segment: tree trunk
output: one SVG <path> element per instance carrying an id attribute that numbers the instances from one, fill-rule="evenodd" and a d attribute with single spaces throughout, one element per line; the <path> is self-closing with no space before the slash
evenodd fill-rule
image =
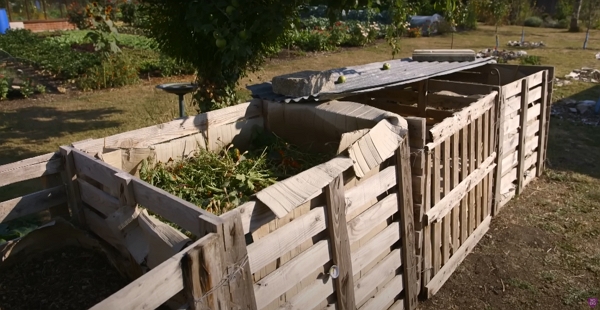
<path id="1" fill-rule="evenodd" d="M 573 9 L 573 16 L 572 14 L 569 30 L 571 32 L 579 32 L 579 27 L 578 22 L 582 5 L 583 0 L 576 0 Z"/>

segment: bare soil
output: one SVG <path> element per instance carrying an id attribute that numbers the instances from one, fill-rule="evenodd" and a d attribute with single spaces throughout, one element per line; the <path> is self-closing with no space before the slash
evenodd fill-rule
<path id="1" fill-rule="evenodd" d="M 76 309 L 88 309 L 127 285 L 129 281 L 120 275 L 103 254 L 91 250 L 75 247 L 67 247 L 60 250 L 46 253 L 32 258 L 19 264 L 0 269 L 0 310 L 37 309 L 59 310 Z"/>

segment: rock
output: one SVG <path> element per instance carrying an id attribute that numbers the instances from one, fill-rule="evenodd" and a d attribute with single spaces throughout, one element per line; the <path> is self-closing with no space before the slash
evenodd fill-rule
<path id="1" fill-rule="evenodd" d="M 572 84 L 572 81 L 568 80 L 564 80 L 566 81 L 563 81 L 564 85 L 568 85 Z"/>
<path id="2" fill-rule="evenodd" d="M 591 82 L 594 83 L 598 83 L 598 80 L 594 79 L 591 79 Z"/>
<path id="3" fill-rule="evenodd" d="M 592 71 L 595 69 L 587 67 L 582 67 L 581 70 L 584 71 Z"/>
<path id="4" fill-rule="evenodd" d="M 578 102 L 578 103 L 576 107 L 577 111 L 579 111 L 580 114 L 584 114 L 595 106 L 596 102 L 593 100 L 586 100 Z"/>
<path id="5" fill-rule="evenodd" d="M 562 99 L 561 102 L 566 105 L 573 105 L 577 103 L 577 101 L 571 98 L 564 98 L 566 99 Z"/>
<path id="6" fill-rule="evenodd" d="M 68 90 L 64 87 L 57 87 L 57 91 L 62 94 L 65 94 L 67 91 Z"/>
<path id="7" fill-rule="evenodd" d="M 573 72 L 570 73 L 566 75 L 565 76 L 566 79 L 574 79 L 579 78 L 579 73 Z"/>
<path id="8" fill-rule="evenodd" d="M 596 59 L 600 60 L 600 53 L 599 53 L 597 54 L 596 55 Z"/>
<path id="9" fill-rule="evenodd" d="M 335 86 L 334 80 L 332 76 L 333 72 L 329 71 L 319 72 L 321 71 L 303 71 L 295 73 L 274 77 L 272 81 L 273 92 L 281 95 L 295 97 L 302 97 L 317 94 L 321 92 L 333 90 Z"/>
<path id="10" fill-rule="evenodd" d="M 579 111 L 575 108 L 569 108 L 569 111 L 573 113 L 577 113 Z"/>

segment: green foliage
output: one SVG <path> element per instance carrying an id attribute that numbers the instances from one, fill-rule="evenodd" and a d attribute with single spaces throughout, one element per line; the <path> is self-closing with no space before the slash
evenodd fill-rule
<path id="1" fill-rule="evenodd" d="M 183 160 L 165 163 L 158 163 L 151 167 L 147 162 L 143 163 L 140 172 L 141 179 L 168 192 L 194 204 L 214 214 L 219 215 L 249 200 L 251 196 L 279 180 L 289 177 L 323 162 L 330 158 L 332 154 L 318 154 L 308 153 L 295 146 L 291 145 L 274 135 L 259 131 L 253 132 L 252 146 L 250 150 L 243 153 L 231 144 L 219 152 L 211 152 L 200 149 L 191 156 Z"/>
<path id="2" fill-rule="evenodd" d="M 473 30 L 477 29 L 478 18 L 477 13 L 477 6 L 476 1 L 468 1 L 467 5 L 461 4 L 460 6 L 464 11 L 460 13 L 460 17 L 457 25 L 463 29 L 469 30 Z"/>
<path id="3" fill-rule="evenodd" d="M 525 19 L 524 24 L 524 26 L 529 27 L 540 27 L 543 25 L 543 21 L 540 17 L 534 16 L 532 16 Z"/>
<path id="4" fill-rule="evenodd" d="M 86 14 L 87 14 L 91 30 L 87 34 L 86 38 L 91 40 L 95 48 L 95 51 L 102 53 L 105 57 L 110 53 L 119 53 L 121 51 L 117 44 L 117 35 L 118 33 L 114 24 L 113 9 L 109 3 L 105 8 L 93 1 L 92 5 L 88 5 L 86 8 Z"/>
<path id="5" fill-rule="evenodd" d="M 391 17 L 391 24 L 387 26 L 385 39 L 392 49 L 392 57 L 394 58 L 400 51 L 400 43 L 399 38 L 408 31 L 409 23 L 409 17 L 416 14 L 416 6 L 403 0 L 391 0 L 388 11 Z"/>
<path id="6" fill-rule="evenodd" d="M 526 55 L 528 56 L 521 57 L 520 60 L 520 64 L 523 65 L 540 65 L 542 64 L 540 56 L 530 55 Z"/>
<path id="7" fill-rule="evenodd" d="M 22 29 L 7 30 L 5 35 L 0 36 L 0 48 L 10 56 L 31 65 L 40 70 L 46 71 L 64 79 L 73 79 L 84 73 L 87 69 L 100 63 L 101 59 L 96 55 L 92 53 L 84 53 L 75 51 L 69 46 L 65 44 L 58 44 L 47 38 L 40 37 L 28 30 Z"/>
<path id="8" fill-rule="evenodd" d="M 72 2 L 67 8 L 67 18 L 69 22 L 73 24 L 79 29 L 86 29 L 90 27 L 88 22 L 88 18 L 85 7 L 79 2 Z"/>
<path id="9" fill-rule="evenodd" d="M 421 29 L 417 27 L 413 28 L 410 28 L 408 31 L 408 37 L 413 38 L 417 38 L 421 37 Z"/>
<path id="10" fill-rule="evenodd" d="M 554 18 L 560 21 L 569 19 L 571 17 L 573 10 L 573 1 L 571 0 L 558 0 L 555 9 L 555 13 Z M 568 26 L 564 28 L 568 28 Z"/>
<path id="11" fill-rule="evenodd" d="M 9 97 L 8 96 L 10 89 L 10 87 L 12 83 L 12 79 L 9 78 L 9 77 L 2 75 L 0 75 L 0 100 L 5 100 Z"/>
<path id="12" fill-rule="evenodd" d="M 128 56 L 121 54 L 110 54 L 103 60 L 101 64 L 90 68 L 76 81 L 78 87 L 83 90 L 95 90 L 105 88 L 114 88 L 134 84 L 139 80 L 138 74 L 138 70 Z"/>

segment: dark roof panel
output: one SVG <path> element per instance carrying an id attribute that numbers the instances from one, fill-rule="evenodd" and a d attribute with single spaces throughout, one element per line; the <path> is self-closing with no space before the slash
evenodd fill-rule
<path id="1" fill-rule="evenodd" d="M 479 58 L 473 61 L 457 62 L 420 62 L 411 60 L 410 58 L 386 61 L 392 67 L 388 70 L 382 70 L 384 62 L 373 63 L 365 65 L 335 69 L 331 70 L 335 79 L 342 74 L 346 76 L 346 82 L 342 84 L 336 84 L 335 90 L 303 97 L 289 97 L 273 93 L 271 82 L 246 86 L 252 93 L 252 97 L 279 102 L 313 102 L 321 100 L 327 100 L 343 98 L 353 94 L 372 91 L 394 86 L 399 86 L 435 77 L 482 66 L 491 63 L 495 63 L 494 58 Z"/>

